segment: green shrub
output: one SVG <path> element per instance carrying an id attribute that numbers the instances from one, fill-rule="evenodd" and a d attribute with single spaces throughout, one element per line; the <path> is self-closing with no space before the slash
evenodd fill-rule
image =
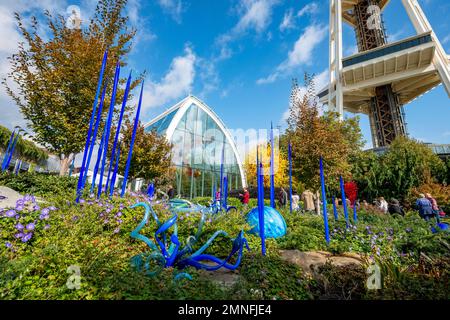
<path id="1" fill-rule="evenodd" d="M 31 194 L 44 197 L 47 196 L 66 196 L 69 198 L 73 198 L 76 192 L 77 178 L 71 177 L 61 177 L 56 175 L 39 173 L 22 173 L 18 175 L 14 175 L 6 173 L 2 173 L 0 176 L 0 185 L 6 186 L 22 194 Z"/>

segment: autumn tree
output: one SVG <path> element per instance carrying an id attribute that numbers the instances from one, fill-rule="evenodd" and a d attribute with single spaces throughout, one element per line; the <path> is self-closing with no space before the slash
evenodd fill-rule
<path id="1" fill-rule="evenodd" d="M 383 196 L 386 198 L 392 197 L 403 200 L 409 196 L 414 189 L 424 184 L 432 184 L 438 181 L 441 174 L 446 172 L 445 163 L 436 156 L 429 147 L 422 143 L 405 137 L 399 137 L 394 140 L 385 153 L 378 155 L 371 151 L 362 152 L 355 155 L 352 161 L 352 170 L 353 176 L 361 190 L 365 198 L 372 199 L 375 197 Z"/>
<path id="2" fill-rule="evenodd" d="M 171 160 L 172 145 L 167 140 L 164 136 L 159 135 L 154 131 L 146 132 L 143 125 L 139 124 L 136 135 L 129 174 L 129 179 L 142 178 L 149 182 L 152 182 L 159 186 L 162 186 L 170 182 L 173 176 L 173 170 Z M 126 119 L 122 131 L 122 138 L 120 144 L 120 150 L 121 154 L 119 164 L 119 172 L 124 172 L 130 146 L 134 124 L 130 120 Z M 110 146 L 109 150 L 113 149 Z"/>
<path id="3" fill-rule="evenodd" d="M 320 182 L 319 159 L 323 157 L 325 177 L 327 186 L 337 189 L 339 184 L 339 175 L 349 179 L 351 173 L 349 161 L 350 156 L 362 148 L 363 142 L 357 118 L 341 120 L 336 112 L 324 111 L 318 101 L 312 76 L 305 74 L 305 80 L 304 87 L 300 87 L 294 79 L 291 93 L 290 114 L 288 120 L 287 139 L 292 143 L 293 174 L 305 187 L 314 191 L 319 190 Z"/>
<path id="4" fill-rule="evenodd" d="M 271 147 L 269 142 L 267 145 L 261 145 L 257 148 L 256 147 L 247 154 L 245 160 L 244 167 L 246 175 L 247 180 L 250 185 L 256 185 L 256 159 L 257 149 L 260 151 L 261 161 L 263 165 L 264 177 L 264 183 L 265 187 L 270 187 L 270 163 Z M 289 184 L 288 167 L 288 161 L 287 154 L 283 152 L 280 148 L 274 147 L 274 181 L 276 187 L 284 187 Z"/>
<path id="5" fill-rule="evenodd" d="M 35 141 L 60 158 L 61 166 L 60 174 L 64 175 L 75 154 L 81 152 L 84 148 L 104 50 L 109 49 L 108 63 L 105 73 L 104 80 L 113 78 L 116 63 L 119 59 L 122 67 L 126 65 L 125 60 L 137 30 L 127 27 L 128 18 L 122 14 L 128 0 L 99 0 L 93 18 L 80 28 L 66 28 L 66 19 L 61 15 L 53 16 L 46 10 L 46 23 L 51 34 L 44 37 L 38 33 L 42 29 L 36 17 L 31 17 L 30 27 L 19 14 L 15 14 L 17 24 L 24 41 L 18 44 L 18 52 L 10 57 L 11 71 L 7 77 L 19 87 L 16 92 L 6 78 L 2 80 L 7 92 L 17 104 L 34 136 Z M 117 105 L 122 101 L 124 90 L 119 90 L 116 100 Z M 106 95 L 111 96 L 111 82 Z M 139 79 L 132 83 L 132 88 L 138 85 Z M 104 105 L 109 105 L 108 99 Z M 103 109 L 105 114 L 108 108 Z M 121 83 L 126 81 L 122 78 Z"/>

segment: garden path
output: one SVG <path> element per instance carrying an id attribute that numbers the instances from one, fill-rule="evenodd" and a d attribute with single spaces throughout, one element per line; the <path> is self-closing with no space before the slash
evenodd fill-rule
<path id="1" fill-rule="evenodd" d="M 24 197 L 14 190 L 4 186 L 0 186 L 0 208 L 14 208 L 16 204 L 16 201 Z"/>

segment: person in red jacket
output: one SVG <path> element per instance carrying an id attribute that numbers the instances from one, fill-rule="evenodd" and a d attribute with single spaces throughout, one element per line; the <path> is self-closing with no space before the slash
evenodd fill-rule
<path id="1" fill-rule="evenodd" d="M 241 199 L 241 203 L 243 204 L 243 209 L 246 210 L 248 209 L 248 205 L 250 197 L 250 196 L 249 192 L 247 188 L 245 188 L 243 189 L 244 193 L 239 195 Z"/>

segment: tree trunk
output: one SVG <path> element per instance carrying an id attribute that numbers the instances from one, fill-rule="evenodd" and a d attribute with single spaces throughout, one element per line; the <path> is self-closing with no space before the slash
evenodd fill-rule
<path id="1" fill-rule="evenodd" d="M 71 161 L 73 160 L 74 156 L 75 155 L 71 154 L 68 156 L 70 157 L 60 156 L 60 171 L 59 175 L 62 176 L 63 176 L 67 175 Z"/>

